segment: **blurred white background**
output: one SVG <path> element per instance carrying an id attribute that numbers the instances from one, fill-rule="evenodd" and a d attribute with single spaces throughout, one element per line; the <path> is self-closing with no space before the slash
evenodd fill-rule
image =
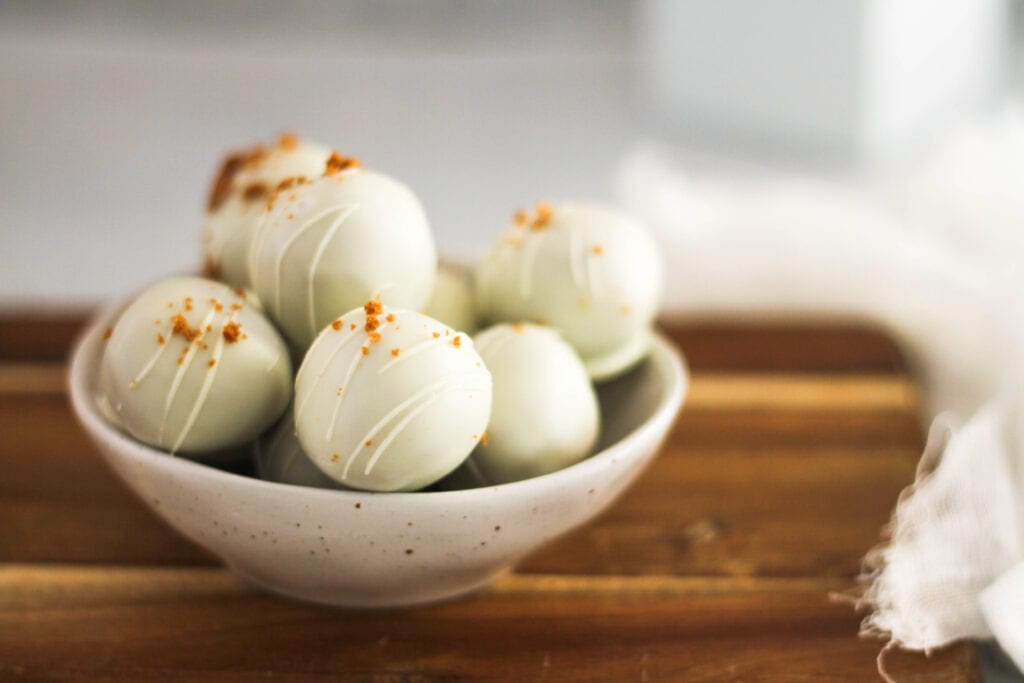
<path id="1" fill-rule="evenodd" d="M 7 199 L 0 203 L 0 307 L 89 305 L 119 296 L 164 274 L 197 268 L 203 202 L 216 163 L 225 150 L 291 130 L 341 150 L 409 183 L 425 204 L 442 251 L 471 258 L 485 246 L 514 209 L 540 198 L 580 196 L 611 201 L 617 164 L 634 144 L 652 138 L 711 163 L 741 160 L 851 173 L 884 159 L 909 159 L 945 128 L 996 105 L 1020 62 L 1009 52 L 1012 7 L 1004 0 L 760 0 L 608 2 L 286 2 L 35 2 L 0 2 L 0 177 Z"/>

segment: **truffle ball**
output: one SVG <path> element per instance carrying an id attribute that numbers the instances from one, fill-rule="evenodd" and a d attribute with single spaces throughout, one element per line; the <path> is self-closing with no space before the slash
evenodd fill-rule
<path id="1" fill-rule="evenodd" d="M 323 474 L 313 463 L 303 450 L 295 431 L 294 414 L 290 409 L 276 427 L 257 442 L 255 450 L 255 463 L 258 476 L 265 480 L 295 485 L 322 488 L 343 488 L 340 484 Z"/>
<path id="2" fill-rule="evenodd" d="M 478 269 L 477 294 L 481 316 L 492 322 L 532 321 L 557 328 L 580 355 L 592 380 L 600 381 L 622 373 L 648 353 L 650 341 L 650 327 L 660 302 L 662 273 L 659 255 L 646 227 L 621 211 L 582 203 L 566 203 L 553 207 L 541 202 L 532 213 L 519 212 L 496 244 L 488 251 Z"/>
<path id="3" fill-rule="evenodd" d="M 253 440 L 283 413 L 291 397 L 291 365 L 288 349 L 272 325 L 240 295 L 226 285 L 197 277 L 180 277 L 163 281 L 144 291 L 125 308 L 109 331 L 100 366 L 99 383 L 100 398 L 116 415 L 119 425 L 140 441 L 169 451 L 200 455 L 237 446 Z"/>
<path id="4" fill-rule="evenodd" d="M 332 151 L 328 147 L 299 139 L 292 135 L 282 135 L 278 142 L 269 146 L 259 145 L 229 154 L 224 160 L 211 192 L 207 212 L 203 243 L 205 268 L 209 276 L 235 286 L 249 286 L 248 258 L 252 237 L 258 222 L 265 210 L 267 200 L 281 181 L 293 177 L 315 178 L 322 175 Z"/>
<path id="5" fill-rule="evenodd" d="M 306 453 L 325 474 L 348 487 L 376 491 L 412 491 L 439 480 L 462 463 L 482 437 L 491 411 L 491 376 L 467 336 L 427 316 L 411 311 L 384 307 L 373 301 L 335 320 L 324 329 L 307 352 L 296 379 L 295 419 L 299 439 Z"/>
<path id="6" fill-rule="evenodd" d="M 471 272 L 451 265 L 441 264 L 438 269 L 433 291 L 424 313 L 452 328 L 471 334 L 477 330 L 472 276 Z"/>
<path id="7" fill-rule="evenodd" d="M 437 264 L 435 248 L 425 214 L 415 195 L 397 180 L 351 165 L 330 175 L 283 190 L 272 199 L 271 208 L 258 227 L 250 255 L 250 272 L 254 289 L 265 308 L 298 352 L 306 349 L 321 329 L 335 318 L 373 298 L 398 307 L 420 310 L 427 302 L 433 288 Z"/>
<path id="8" fill-rule="evenodd" d="M 528 324 L 502 324 L 485 330 L 476 336 L 476 349 L 491 372 L 493 383 L 493 403 L 486 443 L 477 448 L 466 465 L 474 477 L 490 484 L 511 482 L 559 470 L 586 458 L 593 448 L 599 432 L 599 409 L 595 393 L 583 364 L 574 350 L 554 329 Z"/>

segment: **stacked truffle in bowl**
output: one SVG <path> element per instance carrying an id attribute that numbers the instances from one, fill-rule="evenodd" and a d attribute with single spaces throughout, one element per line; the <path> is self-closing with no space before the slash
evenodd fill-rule
<path id="1" fill-rule="evenodd" d="M 284 135 L 276 143 L 231 154 L 214 183 L 204 241 L 207 277 L 176 277 L 155 284 L 125 306 L 107 332 L 95 396 L 107 419 L 142 443 L 198 461 L 214 463 L 255 454 L 258 476 L 283 483 L 384 492 L 501 484 L 544 474 L 578 463 L 592 452 L 601 427 L 594 385 L 626 373 L 647 355 L 660 289 L 660 263 L 644 227 L 616 210 L 582 203 L 546 204 L 518 213 L 475 269 L 440 266 L 424 209 L 408 186 L 324 147 Z"/>

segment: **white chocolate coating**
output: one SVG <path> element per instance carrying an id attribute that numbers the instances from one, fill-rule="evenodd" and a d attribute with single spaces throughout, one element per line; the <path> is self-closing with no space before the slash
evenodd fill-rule
<path id="1" fill-rule="evenodd" d="M 475 333 L 477 327 L 472 275 L 462 269 L 441 263 L 438 269 L 433 291 L 424 313 L 452 328 L 471 334 Z"/>
<path id="2" fill-rule="evenodd" d="M 248 261 L 252 238 L 259 220 L 266 209 L 267 196 L 284 178 L 295 177 L 316 178 L 323 174 L 331 150 L 323 145 L 307 141 L 294 140 L 292 144 L 277 144 L 261 149 L 263 153 L 241 167 L 230 180 L 230 187 L 218 205 L 207 213 L 203 244 L 204 260 L 207 268 L 216 278 L 234 286 L 248 286 L 250 282 Z M 263 191 L 246 192 L 251 188 Z"/>
<path id="3" fill-rule="evenodd" d="M 254 459 L 258 476 L 265 480 L 294 485 L 321 488 L 344 488 L 319 470 L 304 452 L 295 431 L 294 415 L 292 410 L 288 410 L 278 425 L 256 443 Z"/>
<path id="4" fill-rule="evenodd" d="M 200 278 L 182 276 L 160 282 L 141 293 L 117 318 L 104 349 L 99 378 L 100 401 L 116 414 L 118 424 L 139 441 L 173 452 L 203 454 L 238 446 L 254 439 L 283 413 L 291 397 L 291 364 L 287 347 L 270 322 L 227 285 Z"/>
<path id="5" fill-rule="evenodd" d="M 250 256 L 250 272 L 254 289 L 264 306 L 297 351 L 305 350 L 327 323 L 374 297 L 391 306 L 420 310 L 427 302 L 434 285 L 437 263 L 436 252 L 426 217 L 417 198 L 406 186 L 386 176 L 356 167 L 282 192 L 257 229 Z"/>
<path id="6" fill-rule="evenodd" d="M 484 257 L 477 274 L 477 300 L 482 317 L 492 322 L 514 322 L 527 320 L 555 327 L 580 355 L 592 379 L 599 381 L 619 375 L 642 358 L 649 349 L 650 328 L 661 298 L 662 272 L 660 256 L 645 226 L 624 213 L 608 208 L 581 203 L 564 203 L 547 212 L 540 204 L 537 212 L 514 221 Z"/>
<path id="7" fill-rule="evenodd" d="M 591 453 L 599 433 L 599 408 L 594 390 L 583 364 L 574 350 L 554 329 L 528 324 L 501 324 L 482 331 L 476 338 L 476 349 L 493 375 L 493 403 L 486 444 L 478 447 L 467 462 L 467 468 L 473 479 L 489 484 L 507 483 L 559 470 L 582 460 Z"/>
<path id="8" fill-rule="evenodd" d="M 299 438 L 307 454 L 324 473 L 348 487 L 376 491 L 410 491 L 420 489 L 442 478 L 463 462 L 484 434 L 491 411 L 491 377 L 468 336 L 424 315 L 407 310 L 386 308 L 374 315 L 372 303 L 368 309 L 354 309 L 324 329 L 307 352 L 296 379 L 295 421 Z"/>

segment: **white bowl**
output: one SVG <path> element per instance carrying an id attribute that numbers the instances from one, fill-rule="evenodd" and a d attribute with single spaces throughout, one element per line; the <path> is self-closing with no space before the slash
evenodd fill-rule
<path id="1" fill-rule="evenodd" d="M 153 449 L 138 442 L 105 421 L 93 398 L 106 319 L 90 327 L 76 345 L 70 371 L 70 390 L 74 412 L 108 463 L 136 494 L 177 531 L 216 555 L 243 578 L 268 590 L 299 599 L 326 604 L 361 607 L 410 605 L 440 600 L 479 589 L 544 543 L 584 524 L 609 506 L 633 481 L 658 450 L 682 404 L 689 379 L 681 355 L 665 338 L 656 335 L 650 358 L 626 376 L 598 388 L 603 420 L 600 450 L 584 461 L 557 472 L 510 484 L 469 490 L 404 493 L 373 493 L 310 488 L 274 483 L 227 472 Z"/>

